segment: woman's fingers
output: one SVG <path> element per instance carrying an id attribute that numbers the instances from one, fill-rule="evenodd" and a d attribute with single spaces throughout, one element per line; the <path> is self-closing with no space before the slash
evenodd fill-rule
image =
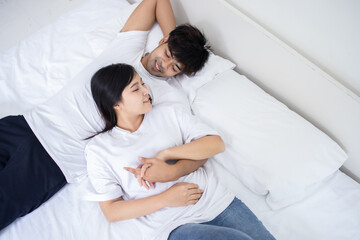
<path id="1" fill-rule="evenodd" d="M 143 179 L 141 177 L 142 183 L 142 184 L 148 191 L 150 189 L 148 185 L 147 186 L 147 182 Z"/>
<path id="2" fill-rule="evenodd" d="M 148 182 L 150 186 L 154 189 L 155 189 L 155 183 L 153 182 Z"/>

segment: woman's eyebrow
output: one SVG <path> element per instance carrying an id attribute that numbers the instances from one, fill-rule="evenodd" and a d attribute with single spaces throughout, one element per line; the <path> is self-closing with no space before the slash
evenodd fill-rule
<path id="1" fill-rule="evenodd" d="M 132 88 L 137 84 L 139 84 L 139 82 L 136 82 L 129 87 Z"/>

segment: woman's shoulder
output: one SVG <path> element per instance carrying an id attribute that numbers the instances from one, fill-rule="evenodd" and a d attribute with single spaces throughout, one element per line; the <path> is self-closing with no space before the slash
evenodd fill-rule
<path id="1" fill-rule="evenodd" d="M 95 149 L 107 147 L 109 142 L 111 143 L 110 139 L 112 138 L 110 134 L 111 129 L 110 131 L 104 132 L 105 133 L 100 133 L 92 137 L 87 143 L 85 148 L 85 152 L 93 151 Z"/>

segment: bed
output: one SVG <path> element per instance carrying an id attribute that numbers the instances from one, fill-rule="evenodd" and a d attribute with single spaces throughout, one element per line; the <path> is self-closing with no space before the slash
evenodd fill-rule
<path id="1" fill-rule="evenodd" d="M 178 23 L 189 22 L 200 27 L 208 37 L 214 51 L 204 69 L 191 78 L 183 77 L 175 79 L 171 82 L 187 94 L 193 113 L 220 132 L 227 146 L 227 151 L 209 160 L 207 165 L 215 169 L 217 178 L 243 200 L 278 240 L 314 239 L 360 239 L 360 185 L 342 171 L 359 178 L 359 138 L 360 104 L 359 97 L 343 87 L 321 70 L 232 6 L 229 1 L 206 1 L 207 10 L 201 10 L 205 0 L 191 1 L 172 1 Z M 43 28 L 0 55 L 0 118 L 12 114 L 21 114 L 46 101 L 74 78 L 77 73 L 97 58 L 108 45 L 135 6 L 124 0 L 87 0 L 81 6 L 68 12 L 56 21 Z M 67 185 L 52 198 L 32 213 L 19 219 L 0 232 L 0 239 L 126 239 L 127 231 L 137 231 L 131 227 L 131 220 L 108 224 L 97 203 L 84 201 L 82 191 L 84 182 Z M 147 48 L 152 49 L 159 38 L 160 30 L 156 25 L 152 30 Z M 226 38 L 226 34 L 231 28 L 240 30 L 241 38 Z M 227 18 L 211 19 L 205 15 L 212 11 Z M 316 101 L 321 93 L 322 101 Z M 330 112 L 328 104 L 334 106 Z M 340 114 L 333 114 L 341 110 Z"/>

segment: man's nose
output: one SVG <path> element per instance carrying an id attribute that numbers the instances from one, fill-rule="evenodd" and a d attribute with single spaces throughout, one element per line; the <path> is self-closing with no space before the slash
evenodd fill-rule
<path id="1" fill-rule="evenodd" d="M 166 69 L 172 64 L 173 59 L 169 58 L 166 58 L 163 62 L 162 61 L 163 65 L 162 67 Z"/>

